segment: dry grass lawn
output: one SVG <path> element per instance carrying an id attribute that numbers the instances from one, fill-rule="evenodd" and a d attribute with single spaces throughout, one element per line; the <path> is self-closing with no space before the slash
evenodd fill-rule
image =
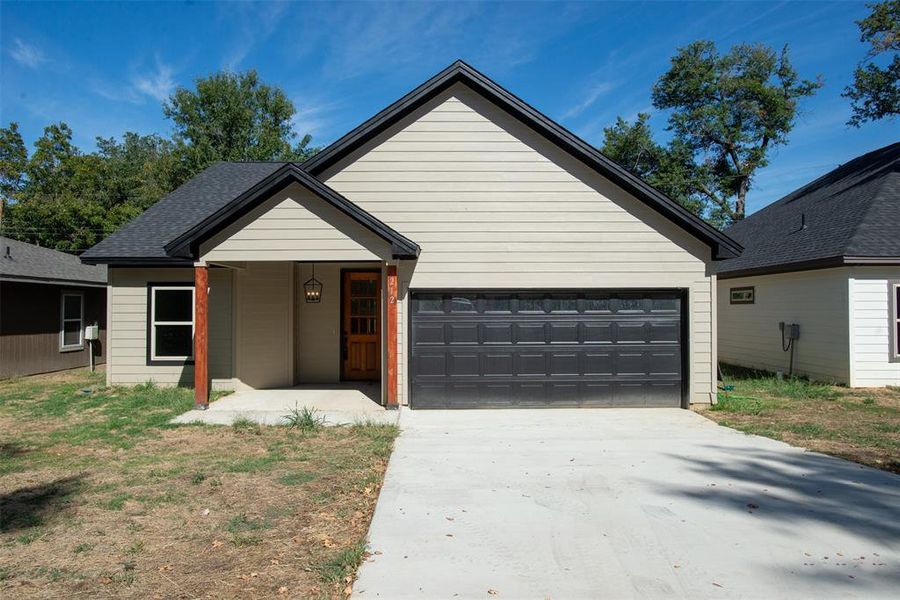
<path id="1" fill-rule="evenodd" d="M 735 386 L 733 391 L 720 390 L 718 404 L 702 413 L 720 424 L 750 433 L 766 436 L 815 451 L 838 456 L 877 468 L 900 473 L 900 389 L 853 389 L 793 379 L 778 380 L 774 375 L 728 366 L 725 370 L 726 384 Z"/>
<path id="2" fill-rule="evenodd" d="M 397 429 L 391 426 L 371 425 L 338 428 L 306 427 L 260 427 L 246 422 L 227 427 L 166 425 L 168 419 L 192 406 L 191 390 L 144 387 L 129 389 L 103 387 L 102 378 L 82 371 L 0 382 L 0 597 L 69 598 L 187 598 L 206 597 L 343 598 L 349 592 L 357 568 L 365 553 L 365 536 Z"/>

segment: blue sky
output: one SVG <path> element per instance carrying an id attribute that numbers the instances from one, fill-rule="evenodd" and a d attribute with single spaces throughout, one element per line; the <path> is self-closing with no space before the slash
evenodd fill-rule
<path id="1" fill-rule="evenodd" d="M 77 145 L 91 151 L 96 136 L 117 136 L 126 131 L 170 133 L 170 124 L 162 116 L 161 101 L 178 86 L 190 86 L 192 79 L 222 69 L 257 69 L 265 81 L 282 87 L 298 107 L 297 129 L 313 135 L 316 146 L 329 143 L 459 57 L 465 60 L 594 145 L 602 143 L 602 131 L 620 115 L 629 118 L 651 109 L 650 89 L 678 47 L 697 39 L 713 39 L 723 50 L 738 42 L 762 42 L 777 48 L 789 43 L 795 68 L 805 77 L 823 76 L 825 88 L 805 103 L 788 145 L 775 150 L 770 166 L 760 173 L 748 201 L 750 213 L 848 159 L 900 139 L 900 123 L 884 121 L 854 129 L 845 127 L 850 108 L 839 92 L 849 83 L 855 63 L 866 53 L 854 21 L 868 14 L 863 2 L 731 2 L 449 3 L 330 3 L 240 2 L 26 3 L 0 3 L 0 115 L 4 124 L 17 120 L 29 145 L 48 123 L 64 120 L 73 128 Z M 664 138 L 665 114 L 653 112 L 651 123 Z"/>

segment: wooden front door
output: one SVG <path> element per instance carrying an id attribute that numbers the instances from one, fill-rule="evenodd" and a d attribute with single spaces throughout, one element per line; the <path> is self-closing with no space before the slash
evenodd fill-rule
<path id="1" fill-rule="evenodd" d="M 346 380 L 376 380 L 380 379 L 381 286 L 381 276 L 379 272 L 344 271 L 342 277 L 342 378 Z"/>

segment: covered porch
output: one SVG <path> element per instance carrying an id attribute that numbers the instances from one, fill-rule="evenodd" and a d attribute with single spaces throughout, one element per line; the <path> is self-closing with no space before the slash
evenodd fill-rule
<path id="1" fill-rule="evenodd" d="M 398 262 L 418 255 L 418 247 L 331 190 L 323 187 L 291 167 L 276 175 L 271 188 L 258 190 L 213 228 L 180 242 L 195 249 L 194 366 L 195 408 L 209 409 L 209 387 L 232 388 L 236 393 L 220 402 L 218 410 L 269 411 L 267 418 L 284 415 L 287 408 L 307 406 L 341 414 L 341 407 L 363 416 L 398 406 Z M 210 379 L 210 365 L 230 364 L 229 377 Z M 221 327 L 229 327 L 220 313 L 230 312 L 230 341 L 222 343 Z M 210 323 L 216 323 L 214 344 L 210 345 Z M 214 282 L 228 281 L 219 289 L 210 286 L 210 272 Z"/>

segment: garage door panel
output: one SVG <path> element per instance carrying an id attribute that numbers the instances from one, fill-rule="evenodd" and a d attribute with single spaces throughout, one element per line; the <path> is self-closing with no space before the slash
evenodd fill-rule
<path id="1" fill-rule="evenodd" d="M 579 343 L 579 323 L 575 322 L 553 322 L 549 324 L 549 341 L 552 344 L 567 343 Z"/>
<path id="2" fill-rule="evenodd" d="M 455 345 L 470 344 L 477 344 L 479 340 L 479 328 L 477 324 L 453 323 L 449 323 L 445 326 L 449 334 L 448 342 Z"/>
<path id="3" fill-rule="evenodd" d="M 484 344 L 501 344 L 508 345 L 513 343 L 513 324 L 510 322 L 500 323 L 486 323 L 481 325 L 481 338 Z"/>
<path id="4" fill-rule="evenodd" d="M 627 292 L 601 290 L 582 292 L 412 292 L 410 353 L 411 403 L 414 408 L 583 407 L 624 406 L 680 406 L 682 393 L 682 299 L 679 291 Z"/>

